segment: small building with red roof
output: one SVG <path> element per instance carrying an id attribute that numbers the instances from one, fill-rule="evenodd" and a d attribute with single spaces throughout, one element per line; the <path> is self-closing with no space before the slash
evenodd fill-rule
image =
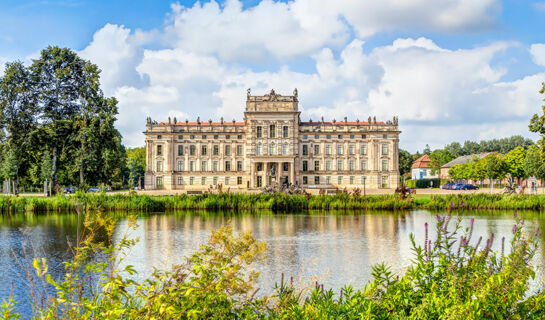
<path id="1" fill-rule="evenodd" d="M 411 178 L 414 180 L 439 178 L 438 173 L 432 174 L 432 169 L 429 165 L 431 160 L 427 154 L 423 155 L 414 161 L 411 167 Z"/>

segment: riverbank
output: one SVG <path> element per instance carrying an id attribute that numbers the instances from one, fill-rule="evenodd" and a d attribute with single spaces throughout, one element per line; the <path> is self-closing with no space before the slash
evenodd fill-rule
<path id="1" fill-rule="evenodd" d="M 161 196 L 157 196 L 130 194 L 81 194 L 68 196 L 60 195 L 52 198 L 27 196 L 23 197 L 0 196 L 0 211 L 4 214 L 25 212 L 30 213 L 70 212 L 78 209 L 126 212 L 130 211 L 149 212 L 161 212 L 173 210 L 189 210 L 193 209 L 204 210 L 271 210 L 275 212 L 290 212 L 342 210 L 406 210 L 415 209 L 444 210 L 453 205 L 462 210 L 489 209 L 510 209 L 545 210 L 545 195 L 517 195 L 487 194 L 413 195 L 402 200 L 399 195 L 379 195 L 355 196 L 347 194 L 327 195 L 320 196 L 314 195 L 303 195 L 222 193 L 216 194 Z"/>

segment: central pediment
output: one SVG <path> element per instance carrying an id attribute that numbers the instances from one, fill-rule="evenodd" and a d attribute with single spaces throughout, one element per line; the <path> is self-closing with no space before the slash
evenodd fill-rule
<path id="1" fill-rule="evenodd" d="M 264 112 L 285 111 L 298 112 L 298 96 L 297 89 L 294 90 L 293 95 L 288 95 L 286 96 L 278 94 L 273 89 L 267 94 L 260 96 L 256 96 L 252 95 L 249 88 L 247 93 L 246 110 L 248 112 Z"/>

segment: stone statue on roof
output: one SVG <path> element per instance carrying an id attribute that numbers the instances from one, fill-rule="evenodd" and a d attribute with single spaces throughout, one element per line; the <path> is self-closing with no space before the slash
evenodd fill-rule
<path id="1" fill-rule="evenodd" d="M 250 97 L 251 93 L 251 88 L 248 88 L 247 91 L 247 97 Z"/>
<path id="2" fill-rule="evenodd" d="M 293 96 L 297 99 L 298 95 L 298 91 L 296 87 L 293 92 Z"/>

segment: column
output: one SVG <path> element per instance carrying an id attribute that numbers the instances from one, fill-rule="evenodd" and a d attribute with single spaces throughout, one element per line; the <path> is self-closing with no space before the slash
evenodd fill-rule
<path id="1" fill-rule="evenodd" d="M 290 171 L 290 183 L 295 184 L 295 161 L 289 163 Z"/>

